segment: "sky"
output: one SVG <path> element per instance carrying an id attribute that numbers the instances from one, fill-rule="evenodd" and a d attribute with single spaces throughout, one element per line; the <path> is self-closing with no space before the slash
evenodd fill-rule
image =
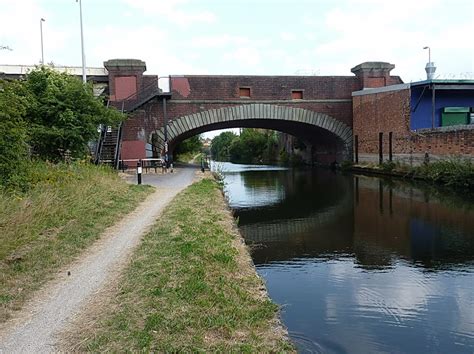
<path id="1" fill-rule="evenodd" d="M 82 0 L 86 66 L 102 67 L 104 61 L 114 58 L 134 58 L 146 61 L 148 74 L 169 75 L 197 74 L 308 75 L 352 75 L 351 68 L 365 61 L 384 61 L 396 64 L 392 74 L 401 76 L 403 82 L 418 81 L 426 78 L 424 68 L 428 59 L 428 50 L 423 50 L 424 45 L 431 47 L 431 57 L 437 67 L 436 78 L 474 79 L 474 0 L 468 0 L 247 0 Z M 40 19 L 44 17 L 43 29 L 45 62 L 69 66 L 81 66 L 79 4 L 74 0 L 0 0 L 0 45 L 11 49 L 0 50 L 0 64 L 38 64 L 41 58 Z"/>
<path id="2" fill-rule="evenodd" d="M 146 61 L 149 74 L 241 74 L 274 75 L 351 75 L 350 68 L 364 61 L 386 61 L 397 65 L 391 74 L 400 75 L 405 82 L 416 81 L 425 78 L 424 66 L 428 60 L 428 51 L 422 48 L 429 45 L 439 78 L 474 78 L 474 0 L 400 0 L 396 2 L 377 0 L 146 0 L 82 0 L 85 50 L 87 66 L 102 66 L 104 61 L 113 58 L 136 58 Z M 43 29 L 45 61 L 61 65 L 81 66 L 79 4 L 74 0 L 0 0 L 0 44 L 13 50 L 0 50 L 0 64 L 39 64 L 41 53 L 39 20 L 44 17 Z"/>

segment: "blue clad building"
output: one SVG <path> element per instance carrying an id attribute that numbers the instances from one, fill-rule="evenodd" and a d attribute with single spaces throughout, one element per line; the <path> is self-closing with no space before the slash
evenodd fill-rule
<path id="1" fill-rule="evenodd" d="M 429 129 L 457 125 L 467 125 L 474 124 L 474 80 L 427 80 L 409 84 L 410 86 L 410 130 Z"/>

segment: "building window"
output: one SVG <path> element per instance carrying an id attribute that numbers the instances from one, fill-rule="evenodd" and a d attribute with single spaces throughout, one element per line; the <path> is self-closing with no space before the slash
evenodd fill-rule
<path id="1" fill-rule="evenodd" d="M 239 90 L 239 94 L 240 98 L 250 98 L 250 88 L 248 87 L 240 87 Z"/>
<path id="2" fill-rule="evenodd" d="M 303 90 L 292 90 L 291 94 L 291 98 L 294 100 L 299 100 L 303 99 Z"/>

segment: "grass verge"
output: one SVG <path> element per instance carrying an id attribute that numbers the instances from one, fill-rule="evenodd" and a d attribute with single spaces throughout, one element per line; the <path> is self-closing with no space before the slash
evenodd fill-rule
<path id="1" fill-rule="evenodd" d="M 360 167 L 369 171 L 378 172 L 390 175 L 394 175 L 400 177 L 415 179 L 419 179 L 459 191 L 466 191 L 471 193 L 474 189 L 474 164 L 470 160 L 459 158 L 452 158 L 450 159 L 435 161 L 417 166 L 412 166 L 398 162 L 385 162 L 380 165 L 373 164 L 359 165 L 353 167 Z M 352 169 L 352 165 L 348 164 L 342 168 L 348 170 Z"/>
<path id="2" fill-rule="evenodd" d="M 278 320 L 278 307 L 268 299 L 261 279 L 257 276 L 246 248 L 235 227 L 217 183 L 209 178 L 194 184 L 177 196 L 164 212 L 159 221 L 145 237 L 133 256 L 129 267 L 125 270 L 112 294 L 92 311 L 92 318 L 81 319 L 78 325 L 67 334 L 66 350 L 81 351 L 126 351 L 190 352 L 201 351 L 276 352 L 293 350 Z"/>
<path id="3" fill-rule="evenodd" d="M 132 210 L 153 190 L 149 186 L 130 186 L 117 177 L 116 173 L 109 169 L 85 164 L 55 165 L 39 162 L 34 164 L 29 172 L 29 188 L 27 192 L 0 192 L 0 323 L 9 318 L 14 310 L 19 309 L 35 290 L 39 289 L 45 282 L 53 277 L 55 272 L 68 263 L 97 238 L 105 228 L 113 224 L 122 216 Z"/>

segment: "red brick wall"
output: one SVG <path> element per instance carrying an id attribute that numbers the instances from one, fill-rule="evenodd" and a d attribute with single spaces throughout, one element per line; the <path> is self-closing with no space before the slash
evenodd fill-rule
<path id="1" fill-rule="evenodd" d="M 123 141 L 122 144 L 121 155 L 121 159 L 141 159 L 146 158 L 145 143 L 146 142 L 142 141 L 138 140 L 139 141 Z"/>
<path id="2" fill-rule="evenodd" d="M 172 77 L 173 99 L 190 99 L 194 100 L 211 99 L 229 100 L 230 99 L 240 99 L 239 92 L 239 87 L 249 87 L 251 90 L 251 100 L 291 100 L 291 90 L 303 90 L 303 96 L 304 100 L 313 99 L 351 99 L 351 93 L 360 89 L 360 82 L 358 78 L 354 76 L 184 76 L 182 77 Z"/>
<path id="3" fill-rule="evenodd" d="M 397 138 L 409 136 L 409 110 L 410 94 L 409 89 L 371 94 L 356 96 L 353 97 L 353 134 L 358 136 L 359 144 L 359 153 L 374 154 L 378 154 L 379 132 L 384 133 L 384 152 L 388 152 L 388 140 L 389 132 L 393 132 L 393 136 Z"/>
<path id="4" fill-rule="evenodd" d="M 361 77 L 351 76 L 209 76 L 177 76 L 171 77 L 172 99 L 167 102 L 167 111 L 168 119 L 172 120 L 191 114 L 219 108 L 252 103 L 258 103 L 288 106 L 326 114 L 352 127 L 353 121 L 352 92 L 362 88 Z M 154 100 L 144 106 L 142 110 L 136 112 L 125 122 L 123 140 L 139 140 L 150 141 L 152 133 L 164 125 L 162 101 Z M 239 89 L 243 87 L 250 88 L 251 98 L 240 98 Z M 293 100 L 291 94 L 293 90 L 302 90 L 304 99 Z M 333 150 L 332 144 L 324 143 L 325 151 Z M 388 76 L 389 79 L 399 83 L 400 78 Z M 279 127 L 273 126 L 260 126 L 270 129 Z"/>
<path id="5" fill-rule="evenodd" d="M 167 113 L 170 120 L 191 114 L 208 110 L 254 102 L 282 105 L 305 109 L 326 114 L 343 122 L 348 126 L 352 126 L 352 101 L 351 93 L 359 88 L 359 79 L 354 76 L 342 77 L 307 77 L 293 76 L 289 77 L 279 76 L 184 76 L 182 77 L 172 77 L 173 97 L 167 103 Z M 164 125 L 162 101 L 154 101 L 146 105 L 143 110 L 137 112 L 125 122 L 124 140 L 149 139 L 149 135 Z M 239 98 L 239 87 L 251 87 L 251 99 Z M 293 89 L 303 90 L 303 100 L 291 100 L 291 93 Z"/>
<path id="6" fill-rule="evenodd" d="M 388 159 L 389 145 L 389 132 L 393 132 L 393 153 L 403 155 L 422 155 L 426 153 L 439 157 L 451 155 L 474 155 L 474 130 L 462 130 L 445 132 L 438 130 L 419 132 L 413 132 L 409 130 L 410 108 L 410 90 L 408 89 L 362 95 L 353 97 L 353 134 L 358 136 L 359 144 L 359 155 L 373 155 L 370 160 L 378 161 L 379 132 L 383 132 L 383 144 L 384 160 Z"/>
<path id="7" fill-rule="evenodd" d="M 112 100 L 122 100 L 127 98 L 137 92 L 137 76 L 116 76 L 114 81 L 115 89 L 115 95 Z"/>

